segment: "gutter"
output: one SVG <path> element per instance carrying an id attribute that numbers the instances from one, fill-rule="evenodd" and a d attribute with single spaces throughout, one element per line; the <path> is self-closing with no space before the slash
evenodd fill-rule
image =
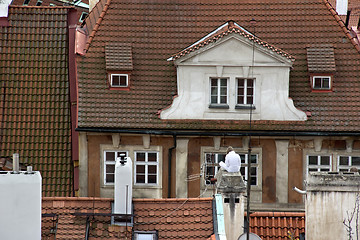
<path id="1" fill-rule="evenodd" d="M 140 134 L 163 135 L 169 135 L 174 136 L 175 134 L 179 136 L 250 136 L 284 136 L 282 137 L 291 136 L 342 136 L 340 137 L 349 136 L 360 136 L 360 132 L 328 132 L 330 131 L 322 132 L 286 131 L 248 131 L 244 130 L 240 131 L 212 131 L 198 131 L 168 130 L 153 130 L 135 129 L 97 128 L 79 127 L 74 130 L 81 132 L 86 132 L 109 133 L 119 133 Z"/>
<path id="2" fill-rule="evenodd" d="M 177 145 L 176 134 L 173 134 L 173 142 L 174 140 L 173 146 L 168 149 L 168 198 L 171 198 L 171 189 L 172 191 L 171 184 L 171 175 L 172 163 L 171 165 L 172 159 L 172 150 L 176 149 Z"/>
<path id="3" fill-rule="evenodd" d="M 223 207 L 222 202 L 222 195 L 220 194 L 215 194 L 213 202 L 213 212 L 214 222 L 213 220 L 214 228 L 214 232 L 216 240 L 226 240 L 225 224 Z"/>

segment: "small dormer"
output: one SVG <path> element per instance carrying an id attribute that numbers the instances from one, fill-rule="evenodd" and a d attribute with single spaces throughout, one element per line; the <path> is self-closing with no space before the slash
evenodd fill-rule
<path id="1" fill-rule="evenodd" d="M 194 43 L 168 59 L 173 62 L 177 69 L 178 96 L 174 98 L 172 105 L 161 112 L 160 119 L 196 119 L 211 120 L 215 119 L 228 120 L 248 120 L 251 112 L 253 120 L 305 121 L 306 117 L 305 113 L 295 108 L 292 101 L 289 97 L 289 80 L 290 70 L 295 60 L 290 54 L 260 39 L 233 21 L 229 21 L 219 27 Z"/>
<path id="2" fill-rule="evenodd" d="M 108 79 L 109 89 L 114 90 L 130 90 L 131 73 L 133 69 L 132 54 L 132 49 L 130 44 L 118 43 L 112 43 L 105 46 L 105 52 L 106 68 Z"/>
<path id="3" fill-rule="evenodd" d="M 320 45 L 312 45 L 307 48 L 307 59 L 309 75 L 310 84 L 312 92 L 331 92 L 333 88 L 334 80 L 334 76 L 336 69 L 335 64 L 334 49 L 332 45 L 326 44 Z"/>

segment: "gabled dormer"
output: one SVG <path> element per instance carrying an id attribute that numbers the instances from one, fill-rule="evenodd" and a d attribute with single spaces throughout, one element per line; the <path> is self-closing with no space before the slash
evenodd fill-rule
<path id="1" fill-rule="evenodd" d="M 161 112 L 160 119 L 200 119 L 209 120 L 213 119 L 234 120 L 248 120 L 250 111 L 254 120 L 276 120 L 291 121 L 306 120 L 305 113 L 295 108 L 292 101 L 289 97 L 289 75 L 294 59 L 291 55 L 263 41 L 233 21 L 229 21 L 193 44 L 168 59 L 173 62 L 177 69 L 177 77 L 178 95 L 174 99 L 172 105 Z"/>

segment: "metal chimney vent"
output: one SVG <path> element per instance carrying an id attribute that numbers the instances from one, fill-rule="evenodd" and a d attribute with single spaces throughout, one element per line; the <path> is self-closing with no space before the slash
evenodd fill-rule
<path id="1" fill-rule="evenodd" d="M 115 168 L 115 178 L 114 201 L 114 214 L 132 214 L 132 161 L 130 157 L 121 156 L 117 158 Z"/>

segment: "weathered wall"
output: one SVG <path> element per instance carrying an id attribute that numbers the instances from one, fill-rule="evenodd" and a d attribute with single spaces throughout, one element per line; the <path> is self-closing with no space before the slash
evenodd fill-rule
<path id="1" fill-rule="evenodd" d="M 359 228 L 359 221 L 360 213 L 356 211 L 355 205 L 356 199 L 359 195 L 360 185 L 360 178 L 359 174 L 355 174 L 351 175 L 347 174 L 338 174 L 316 173 L 310 175 L 307 180 L 306 209 L 306 239 L 310 240 L 315 239 L 359 239 L 356 235 L 356 229 Z M 350 224 L 346 221 L 350 219 L 351 215 L 355 210 L 355 214 L 350 223 L 351 229 L 352 227 L 353 238 L 349 238 L 349 233 L 344 223 Z"/>

